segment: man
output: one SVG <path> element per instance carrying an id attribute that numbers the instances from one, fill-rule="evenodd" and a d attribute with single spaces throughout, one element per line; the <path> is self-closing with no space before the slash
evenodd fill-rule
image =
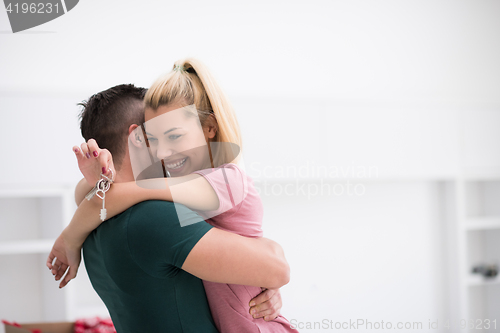
<path id="1" fill-rule="evenodd" d="M 210 281 L 260 286 L 271 289 L 280 287 L 289 281 L 289 269 L 280 246 L 267 239 L 250 239 L 213 228 L 204 221 L 181 227 L 178 219 L 179 213 L 171 202 L 149 201 L 138 204 L 102 224 L 87 237 L 84 246 L 84 257 L 88 273 L 94 288 L 106 304 L 118 332 L 216 332 L 200 278 Z M 146 90 L 132 85 L 120 85 L 92 96 L 84 106 L 81 125 L 82 133 L 85 139 L 95 138 L 101 147 L 107 148 L 113 155 L 116 171 L 116 182 L 134 181 L 127 145 L 128 136 L 132 129 L 143 122 L 144 113 L 142 101 Z M 83 243 L 83 240 L 68 242 L 66 229 L 58 239 L 48 259 L 48 265 L 56 276 L 56 280 L 60 279 L 69 266 L 69 271 L 61 284 L 63 286 L 76 275 L 80 258 L 65 254 L 63 243 Z M 253 300 L 259 305 L 253 307 L 259 316 L 268 315 L 274 318 L 281 307 L 278 293 L 274 294 L 270 289 Z M 83 145 L 80 158 L 89 159 L 95 151 L 90 140 L 89 145 Z M 75 214 L 83 214 L 85 207 L 100 205 L 100 201 L 95 199 L 90 201 L 84 200 Z M 186 208 L 181 213 L 184 219 L 200 220 L 197 214 Z M 67 229 L 80 227 L 70 224 Z M 52 261 L 56 257 L 56 261 L 52 267 Z"/>

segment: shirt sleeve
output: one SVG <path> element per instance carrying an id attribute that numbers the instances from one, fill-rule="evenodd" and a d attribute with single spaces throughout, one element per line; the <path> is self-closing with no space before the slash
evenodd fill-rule
<path id="1" fill-rule="evenodd" d="M 128 245 L 132 256 L 138 265 L 146 272 L 151 275 L 161 277 L 171 272 L 172 267 L 181 268 L 185 260 L 194 246 L 212 227 L 207 223 L 196 213 L 182 205 L 164 201 L 147 201 L 134 206 L 129 218 L 127 234 L 128 234 Z"/>
<path id="2" fill-rule="evenodd" d="M 236 164 L 230 163 L 217 168 L 207 169 L 197 171 L 193 173 L 199 174 L 205 178 L 210 184 L 214 190 L 219 200 L 219 205 L 218 209 L 211 211 L 206 211 L 200 212 L 203 216 L 212 217 L 219 215 L 239 206 L 245 198 L 248 192 L 247 178 L 245 174 Z"/>

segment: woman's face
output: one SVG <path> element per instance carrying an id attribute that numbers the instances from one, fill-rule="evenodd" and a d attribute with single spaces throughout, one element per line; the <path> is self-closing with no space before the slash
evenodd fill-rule
<path id="1" fill-rule="evenodd" d="M 145 129 L 151 152 L 153 156 L 159 160 L 163 160 L 164 165 L 171 175 L 175 177 L 186 175 L 195 171 L 210 167 L 210 160 L 207 142 L 207 131 L 202 128 L 194 106 L 181 107 L 183 105 L 176 104 L 159 107 L 156 112 L 148 108 L 145 111 Z M 186 114 L 193 111 L 195 115 Z"/>

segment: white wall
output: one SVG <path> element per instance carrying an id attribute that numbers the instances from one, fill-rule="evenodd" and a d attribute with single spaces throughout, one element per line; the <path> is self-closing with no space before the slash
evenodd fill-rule
<path id="1" fill-rule="evenodd" d="M 446 258 L 442 247 L 443 183 L 458 175 L 460 165 L 500 167 L 500 19 L 500 1 L 254 1 L 245 3 L 230 1 L 84 1 L 63 17 L 23 33 L 11 34 L 6 13 L 0 9 L 0 96 L 1 144 L 0 184 L 37 183 L 74 184 L 79 177 L 70 147 L 80 143 L 76 104 L 96 92 L 116 84 L 129 82 L 148 87 L 158 75 L 169 70 L 176 59 L 194 55 L 209 65 L 235 105 L 243 131 L 246 167 L 263 193 L 265 208 L 265 234 L 283 244 L 292 269 L 292 281 L 283 290 L 284 316 L 299 321 L 366 319 L 377 321 L 423 321 L 446 317 L 449 311 L 443 286 L 448 278 L 441 269 Z M 342 169 L 377 166 L 378 175 L 357 179 L 353 177 L 322 177 L 329 186 L 350 180 L 364 185 L 364 195 L 296 194 L 264 194 L 264 185 L 275 189 L 294 183 L 289 173 L 279 180 L 262 174 L 266 166 L 273 172 L 289 167 L 298 168 L 306 166 L 309 171 L 317 166 Z M 321 185 L 322 178 L 311 175 L 298 180 L 307 185 Z"/>
<path id="2" fill-rule="evenodd" d="M 444 260 L 441 249 L 440 196 L 441 190 L 439 184 L 423 182 L 392 182 L 388 183 L 367 183 L 365 195 L 338 195 L 322 193 L 310 198 L 304 195 L 265 196 L 265 228 L 269 237 L 276 238 L 284 247 L 292 269 L 292 277 L 290 285 L 283 288 L 284 305 L 283 310 L 284 315 L 299 322 L 330 320 L 338 322 L 361 319 L 376 321 L 424 321 L 426 325 L 428 319 L 445 317 L 445 305 L 443 297 L 444 281 Z"/>
<path id="3" fill-rule="evenodd" d="M 21 34 L 8 34 L 10 28 L 5 11 L 0 11 L 1 50 L 0 57 L 0 88 L 4 91 L 71 91 L 92 93 L 118 83 L 131 82 L 147 86 L 161 73 L 170 70 L 175 59 L 190 55 L 199 57 L 209 65 L 231 95 L 309 96 L 323 97 L 327 99 L 432 101 L 498 103 L 500 83 L 500 43 L 498 39 L 500 3 L 494 0 L 436 1 L 264 1 L 241 2 L 223 1 L 126 1 L 110 0 L 106 1 L 86 0 L 79 3 L 75 9 L 58 19 Z"/>

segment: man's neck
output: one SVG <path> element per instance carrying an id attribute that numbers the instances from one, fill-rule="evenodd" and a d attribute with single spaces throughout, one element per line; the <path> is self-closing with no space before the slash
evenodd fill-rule
<path id="1" fill-rule="evenodd" d="M 118 183 L 123 182 L 131 182 L 135 181 L 135 179 L 131 163 L 130 161 L 129 152 L 127 151 L 122 161 L 119 171 L 115 171 L 118 173 L 116 174 L 114 182 Z"/>
<path id="2" fill-rule="evenodd" d="M 122 165 L 121 169 L 118 171 L 114 181 L 115 183 L 130 182 L 135 181 L 135 180 L 131 166 L 129 163 L 127 167 L 127 165 Z"/>

